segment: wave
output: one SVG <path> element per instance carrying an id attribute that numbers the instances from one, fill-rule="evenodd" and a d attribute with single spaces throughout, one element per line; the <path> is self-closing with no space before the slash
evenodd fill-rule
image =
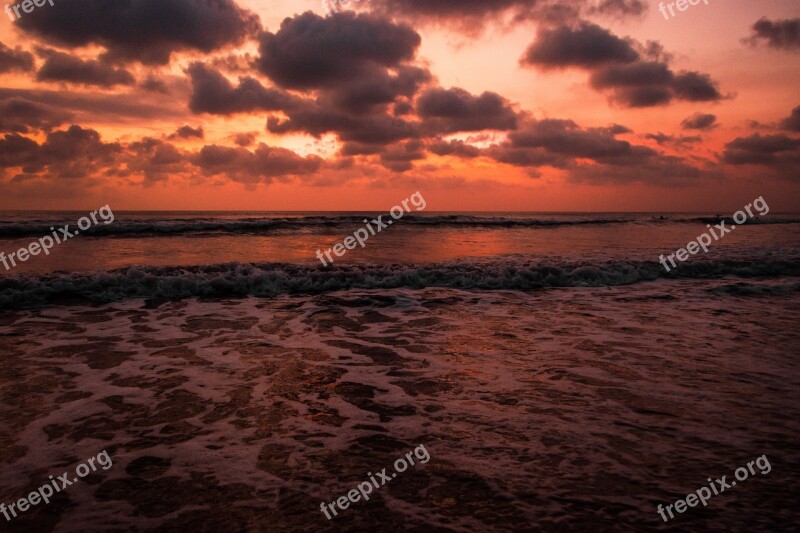
<path id="1" fill-rule="evenodd" d="M 365 218 L 371 220 L 382 214 L 384 222 L 388 217 L 385 213 L 374 214 L 284 217 L 258 217 L 227 219 L 207 218 L 119 219 L 108 225 L 101 224 L 80 232 L 82 236 L 107 237 L 211 236 L 218 235 L 265 235 L 277 233 L 318 232 L 341 230 L 347 232 L 362 226 Z M 549 218 L 539 218 L 504 216 L 456 215 L 407 215 L 402 218 L 403 224 L 430 227 L 509 228 L 554 228 L 566 226 L 594 225 L 688 223 L 705 224 L 718 223 L 722 220 L 715 217 L 687 217 L 646 215 L 626 216 L 571 217 L 560 215 Z M 57 222 L 41 220 L 33 220 L 25 223 L 0 221 L 0 239 L 40 237 L 51 233 L 50 227 L 61 227 L 68 222 L 73 230 L 76 224 L 75 220 Z M 749 221 L 745 224 L 785 224 L 800 223 L 798 218 L 767 217 Z"/>
<path id="2" fill-rule="evenodd" d="M 315 294 L 348 289 L 449 288 L 469 290 L 530 290 L 561 287 L 595 287 L 627 285 L 662 279 L 715 279 L 729 276 L 742 278 L 800 276 L 800 256 L 787 259 L 769 259 L 755 262 L 737 261 L 697 261 L 686 263 L 668 273 L 657 262 L 545 263 L 519 259 L 498 259 L 486 261 L 466 261 L 421 265 L 349 265 L 330 267 L 311 265 L 265 263 L 242 264 L 238 263 L 190 267 L 135 267 L 99 273 L 61 273 L 0 279 L 0 306 L 4 308 L 21 308 L 55 304 L 106 303 L 133 298 L 179 299 L 192 297 L 219 298 L 247 296 L 272 297 L 285 294 Z"/>
<path id="3" fill-rule="evenodd" d="M 266 234 L 282 231 L 313 231 L 344 228 L 349 231 L 353 228 L 363 226 L 365 218 L 371 220 L 383 214 L 383 222 L 390 218 L 387 214 L 380 213 L 364 215 L 313 216 L 270 218 L 213 219 L 205 218 L 195 219 L 117 220 L 113 224 L 93 226 L 80 234 L 98 237 L 144 237 L 185 235 Z M 627 219 L 609 218 L 600 218 L 557 220 L 507 217 L 486 217 L 462 215 L 424 216 L 406 215 L 401 219 L 404 224 L 427 226 L 500 227 L 553 227 L 569 225 L 602 224 L 618 224 L 632 221 Z M 50 228 L 59 226 L 51 222 L 32 221 L 28 223 L 0 223 L 0 238 L 13 238 L 42 236 L 51 233 Z"/>

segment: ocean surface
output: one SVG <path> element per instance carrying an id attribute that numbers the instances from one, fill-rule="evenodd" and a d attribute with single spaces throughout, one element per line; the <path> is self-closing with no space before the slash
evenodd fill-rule
<path id="1" fill-rule="evenodd" d="M 115 466 L 95 473 L 8 523 L 0 516 L 1 531 L 641 531 L 796 531 L 800 520 L 795 501 L 800 474 L 800 214 L 772 212 L 741 225 L 669 273 L 657 262 L 719 222 L 717 213 L 417 213 L 406 216 L 326 267 L 315 257 L 383 213 L 116 213 L 113 223 L 98 225 L 11 269 L 0 268 L 0 502 L 10 503 L 105 448 Z M 67 224 L 73 229 L 84 212 L 0 212 L 0 250 L 7 255 Z M 332 502 L 421 444 L 431 461 L 415 465 L 329 521 L 319 508 L 322 502 Z M 685 496 L 765 454 L 771 467 L 665 523 L 655 509 Z"/>

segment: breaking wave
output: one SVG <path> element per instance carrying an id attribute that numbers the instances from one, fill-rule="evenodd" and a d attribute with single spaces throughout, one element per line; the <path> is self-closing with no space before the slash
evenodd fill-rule
<path id="1" fill-rule="evenodd" d="M 134 267 L 99 273 L 61 273 L 42 275 L 26 275 L 0 279 L 0 306 L 7 309 L 59 304 L 105 303 L 133 298 L 179 299 L 192 297 L 217 298 L 248 296 L 271 297 L 286 294 L 316 294 L 347 289 L 448 288 L 471 290 L 531 290 L 562 287 L 597 287 L 627 285 L 662 279 L 702 279 L 800 276 L 800 256 L 751 262 L 727 260 L 687 262 L 668 273 L 656 262 L 636 261 L 598 263 L 567 262 L 558 264 L 520 259 L 501 259 L 417 265 L 346 265 L 329 268 L 316 265 L 265 263 L 243 264 L 238 263 L 187 267 Z"/>

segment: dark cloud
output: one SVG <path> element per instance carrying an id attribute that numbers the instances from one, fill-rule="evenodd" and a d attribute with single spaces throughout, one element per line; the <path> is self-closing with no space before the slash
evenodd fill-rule
<path id="1" fill-rule="evenodd" d="M 296 104 L 297 98 L 283 91 L 265 87 L 257 80 L 251 77 L 240 78 L 238 86 L 234 87 L 220 72 L 197 62 L 191 64 L 188 70 L 193 90 L 189 104 L 190 109 L 196 113 L 203 113 L 227 115 L 237 113 L 249 112 L 258 110 L 273 111 L 288 109 Z"/>
<path id="2" fill-rule="evenodd" d="M 0 98 L 0 131 L 9 132 L 27 133 L 39 129 L 48 131 L 72 119 L 73 114 L 53 106 L 33 101 L 17 96 Z"/>
<path id="3" fill-rule="evenodd" d="M 590 79 L 591 86 L 599 90 L 611 90 L 611 100 L 626 107 L 649 107 L 668 104 L 674 99 L 693 101 L 716 101 L 724 98 L 708 75 L 692 72 L 683 72 L 676 74 L 664 63 L 649 61 L 639 61 L 631 64 L 608 66 L 594 72 Z"/>
<path id="4" fill-rule="evenodd" d="M 791 115 L 780 122 L 780 128 L 789 131 L 800 132 L 800 106 L 796 106 L 792 111 Z"/>
<path id="5" fill-rule="evenodd" d="M 509 102 L 496 93 L 486 91 L 479 96 L 474 96 L 460 88 L 445 89 L 437 88 L 432 88 L 421 94 L 416 103 L 417 114 L 422 118 L 425 130 L 438 133 L 451 133 L 469 131 L 494 130 L 511 130 L 517 128 L 517 115 L 511 107 Z"/>
<path id="6" fill-rule="evenodd" d="M 260 38 L 260 57 L 255 61 L 261 71 L 282 87 L 298 89 L 317 89 L 332 83 L 347 82 L 368 72 L 374 72 L 375 67 L 395 67 L 413 58 L 421 42 L 420 36 L 408 26 L 395 24 L 372 16 L 349 13 L 324 18 L 309 12 L 285 20 L 276 34 L 265 32 Z"/>
<path id="7" fill-rule="evenodd" d="M 193 128 L 185 124 L 167 138 L 172 139 L 188 139 L 195 138 L 204 139 L 204 131 L 202 126 L 196 127 L 198 128 Z"/>
<path id="8" fill-rule="evenodd" d="M 580 68 L 590 71 L 590 85 L 597 90 L 608 91 L 611 100 L 625 107 L 649 107 L 668 104 L 675 99 L 690 101 L 716 101 L 723 98 L 714 82 L 707 74 L 683 71 L 676 75 L 667 64 L 671 57 L 659 43 L 651 41 L 643 45 L 630 39 L 622 39 L 605 29 L 593 24 L 582 22 L 576 25 L 540 30 L 535 41 L 530 45 L 522 59 L 522 64 L 545 70 L 561 68 Z"/>
<path id="9" fill-rule="evenodd" d="M 145 184 L 166 180 L 178 176 L 191 176 L 197 174 L 198 169 L 207 176 L 223 175 L 230 180 L 251 184 L 313 174 L 322 168 L 323 160 L 316 156 L 303 157 L 287 149 L 259 144 L 255 150 L 209 145 L 196 152 L 183 151 L 167 141 L 147 137 L 127 145 L 102 142 L 99 132 L 74 125 L 66 130 L 50 132 L 42 144 L 17 134 L 6 134 L 0 141 L 0 178 L 10 175 L 27 179 L 77 179 L 100 175 L 112 176 L 118 178 L 143 177 Z"/>
<path id="10" fill-rule="evenodd" d="M 424 159 L 425 155 L 422 143 L 416 140 L 406 142 L 386 148 L 380 155 L 381 164 L 385 167 L 396 172 L 406 172 L 413 168 L 412 161 Z"/>
<path id="11" fill-rule="evenodd" d="M 75 114 L 77 119 L 96 121 L 108 120 L 116 123 L 139 122 L 143 119 L 165 119 L 184 120 L 190 114 L 185 108 L 185 101 L 167 98 L 152 99 L 152 95 L 145 93 L 112 94 L 90 91 L 56 91 L 0 88 L 0 101 L 10 98 L 19 97 L 37 103 L 61 109 Z"/>
<path id="12" fill-rule="evenodd" d="M 547 153 L 563 157 L 565 161 L 580 158 L 590 159 L 596 162 L 617 165 L 631 165 L 640 163 L 645 159 L 656 154 L 650 148 L 632 145 L 627 141 L 616 139 L 616 136 L 624 132 L 616 125 L 605 128 L 580 128 L 574 121 L 568 120 L 546 119 L 532 122 L 519 131 L 510 133 L 508 137 L 510 146 L 518 149 L 543 150 Z"/>
<path id="13" fill-rule="evenodd" d="M 168 180 L 171 177 L 188 171 L 189 167 L 186 154 L 170 143 L 147 137 L 140 141 L 132 143 L 126 147 L 126 153 L 123 159 L 125 163 L 125 170 L 120 176 L 142 175 L 146 184 Z"/>
<path id="14" fill-rule="evenodd" d="M 733 165 L 761 165 L 780 169 L 797 171 L 800 166 L 800 139 L 789 137 L 783 134 L 762 136 L 758 133 L 748 137 L 740 137 L 726 144 L 722 160 Z"/>
<path id="15" fill-rule="evenodd" d="M 578 165 L 570 170 L 568 177 L 569 181 L 576 183 L 604 184 L 609 183 L 630 183 L 641 182 L 663 187 L 675 187 L 692 186 L 703 180 L 711 178 L 720 179 L 719 173 L 715 168 L 708 169 L 696 167 L 688 164 L 681 158 L 674 156 L 657 155 L 648 159 L 641 164 L 634 166 Z"/>
<path id="16" fill-rule="evenodd" d="M 0 170 L 18 167 L 27 167 L 36 163 L 39 149 L 39 145 L 34 141 L 22 136 L 18 134 L 6 134 L 0 141 Z"/>
<path id="17" fill-rule="evenodd" d="M 688 145 L 698 143 L 702 141 L 702 137 L 698 135 L 696 136 L 677 136 L 667 135 L 660 132 L 656 134 L 645 134 L 645 139 L 653 140 L 660 146 L 671 146 L 677 149 L 684 149 Z"/>
<path id="18" fill-rule="evenodd" d="M 141 84 L 140 86 L 147 91 L 156 92 L 163 94 L 168 94 L 169 90 L 165 81 L 164 80 L 150 74 Z"/>
<path id="19" fill-rule="evenodd" d="M 349 142 L 344 144 L 341 150 L 341 155 L 347 157 L 361 155 L 371 155 L 380 154 L 383 150 L 383 146 L 371 144 L 363 144 L 356 142 Z"/>
<path id="20" fill-rule="evenodd" d="M 460 140 L 445 141 L 441 140 L 437 140 L 428 145 L 427 149 L 434 154 L 441 156 L 447 156 L 451 155 L 456 157 L 465 158 L 474 158 L 481 155 L 481 151 L 479 148 Z"/>
<path id="21" fill-rule="evenodd" d="M 643 15 L 647 10 L 647 4 L 641 0 L 601 0 L 598 6 L 590 8 L 590 12 L 615 16 L 620 17 L 629 17 L 627 16 L 637 17 Z"/>
<path id="22" fill-rule="evenodd" d="M 681 127 L 684 129 L 690 129 L 703 130 L 710 129 L 716 126 L 716 116 L 712 114 L 695 113 L 695 114 L 685 119 L 681 122 Z"/>
<path id="23" fill-rule="evenodd" d="M 323 160 L 316 156 L 302 157 L 288 149 L 272 147 L 260 143 L 253 153 L 246 149 L 209 145 L 204 147 L 191 158 L 192 163 L 201 169 L 205 174 L 210 176 L 223 174 L 233 180 L 245 183 L 270 183 L 276 178 L 310 174 L 319 170 L 322 166 Z"/>
<path id="24" fill-rule="evenodd" d="M 223 114 L 261 110 L 275 113 L 267 117 L 267 130 L 275 134 L 304 133 L 317 137 L 332 132 L 345 144 L 387 145 L 419 137 L 418 123 L 390 114 L 410 105 L 418 91 L 433 79 L 430 72 L 411 63 L 421 42 L 420 36 L 410 28 L 371 16 L 348 13 L 326 18 L 308 12 L 284 20 L 276 33 L 263 33 L 260 37 L 260 56 L 254 61 L 260 72 L 270 78 L 278 87 L 266 88 L 255 78 L 241 78 L 237 87 L 216 70 L 198 63 L 192 64 L 189 69 L 193 90 L 190 106 L 193 111 Z M 289 90 L 305 92 L 305 96 L 292 95 Z"/>
<path id="25" fill-rule="evenodd" d="M 233 140 L 238 146 L 245 147 L 252 145 L 255 141 L 257 137 L 257 133 L 247 132 L 249 133 L 239 133 L 234 135 Z"/>
<path id="26" fill-rule="evenodd" d="M 96 173 L 115 165 L 122 148 L 118 143 L 103 143 L 98 132 L 74 125 L 66 130 L 55 131 L 48 134 L 44 142 L 40 145 L 33 141 L 15 134 L 6 136 L 0 143 L 0 167 L 5 173 L 8 169 L 19 167 L 23 174 L 43 174 L 56 178 L 79 179 Z"/>
<path id="27" fill-rule="evenodd" d="M 764 16 L 752 26 L 752 35 L 744 41 L 754 46 L 763 40 L 770 47 L 778 49 L 791 50 L 800 50 L 800 18 L 771 21 Z"/>
<path id="28" fill-rule="evenodd" d="M 692 101 L 714 101 L 721 100 L 723 97 L 717 88 L 716 84 L 708 74 L 690 71 L 684 71 L 675 76 L 674 82 L 672 88 L 677 98 L 681 100 Z"/>
<path id="29" fill-rule="evenodd" d="M 551 69 L 573 67 L 591 68 L 611 63 L 629 63 L 637 60 L 640 56 L 634 49 L 631 42 L 621 39 L 605 29 L 593 24 L 584 23 L 575 28 L 564 26 L 553 29 L 541 29 L 535 42 L 529 46 L 522 59 L 523 64 L 533 65 L 545 69 Z"/>
<path id="30" fill-rule="evenodd" d="M 533 170 L 547 165 L 565 171 L 568 179 L 575 182 L 608 183 L 646 182 L 672 186 L 688 184 L 709 175 L 707 171 L 694 167 L 678 157 L 664 155 L 646 146 L 638 146 L 616 137 L 621 134 L 630 133 L 629 129 L 619 125 L 597 128 L 582 128 L 571 120 L 547 119 L 527 123 L 518 131 L 509 133 L 508 140 L 482 152 L 500 162 Z M 652 136 L 665 142 L 668 137 Z"/>
<path id="31" fill-rule="evenodd" d="M 13 50 L 0 41 L 0 74 L 15 71 L 20 71 L 25 72 L 33 70 L 34 66 L 34 55 L 23 50 L 18 46 Z"/>
<path id="32" fill-rule="evenodd" d="M 374 67 L 361 73 L 360 77 L 333 85 L 322 90 L 319 97 L 321 105 L 329 105 L 346 112 L 354 114 L 361 114 L 374 111 L 375 107 L 393 103 L 400 98 L 405 99 L 413 97 L 421 86 L 433 79 L 428 71 L 424 69 L 406 65 L 402 65 L 396 68 L 396 73 L 389 73 L 385 68 Z"/>
<path id="33" fill-rule="evenodd" d="M 288 112 L 289 117 L 286 121 L 275 117 L 270 117 L 267 122 L 268 131 L 279 134 L 304 132 L 317 137 L 325 133 L 335 132 L 342 141 L 366 144 L 390 144 L 405 139 L 419 136 L 417 125 L 402 119 L 377 112 L 369 115 L 355 116 L 329 109 L 316 103 L 307 103 Z"/>
<path id="34" fill-rule="evenodd" d="M 38 36 L 49 43 L 64 47 L 79 47 L 94 44 L 106 47 L 109 59 L 125 61 L 135 60 L 147 64 L 167 64 L 172 53 L 181 50 L 195 50 L 206 53 L 231 45 L 239 44 L 249 35 L 255 34 L 261 28 L 257 15 L 238 7 L 233 0 L 83 0 L 60 2 L 55 8 L 37 9 L 19 20 L 16 25 L 24 31 Z"/>
<path id="35" fill-rule="evenodd" d="M 560 24 L 576 20 L 585 15 L 603 15 L 615 17 L 639 17 L 648 9 L 644 0 L 449 0 L 370 0 L 368 4 L 370 9 L 387 17 L 397 17 L 413 20 L 415 24 L 425 24 L 444 25 L 457 30 L 473 34 L 480 33 L 490 22 L 513 23 L 533 20 L 541 24 Z"/>
<path id="36" fill-rule="evenodd" d="M 106 88 L 118 85 L 131 85 L 135 83 L 135 79 L 131 73 L 124 69 L 115 67 L 107 63 L 95 60 L 84 60 L 68 54 L 47 49 L 39 49 L 39 55 L 46 58 L 45 62 L 36 74 L 37 81 L 49 81 L 64 82 L 89 86 L 94 85 Z"/>

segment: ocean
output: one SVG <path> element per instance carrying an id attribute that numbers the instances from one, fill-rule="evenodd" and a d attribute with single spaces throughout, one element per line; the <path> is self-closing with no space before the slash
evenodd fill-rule
<path id="1" fill-rule="evenodd" d="M 668 273 L 658 262 L 719 222 L 715 213 L 413 213 L 324 267 L 316 256 L 382 213 L 115 212 L 113 222 L 99 224 L 8 270 L 0 264 L 0 492 L 0 502 L 12 502 L 85 459 L 107 449 L 115 466 L 96 472 L 0 527 L 31 531 L 214 531 L 634 531 L 655 529 L 789 531 L 800 523 L 794 502 L 800 469 L 800 333 L 800 214 L 771 212 L 741 225 Z M 73 228 L 85 212 L 0 212 L 0 251 L 9 254 L 69 223 Z M 332 502 L 422 444 L 431 460 L 412 466 L 329 520 L 320 505 Z M 751 471 L 747 479 L 665 522 L 657 511 L 725 474 L 732 481 L 736 470 L 762 456 L 769 458 L 770 472 Z"/>

